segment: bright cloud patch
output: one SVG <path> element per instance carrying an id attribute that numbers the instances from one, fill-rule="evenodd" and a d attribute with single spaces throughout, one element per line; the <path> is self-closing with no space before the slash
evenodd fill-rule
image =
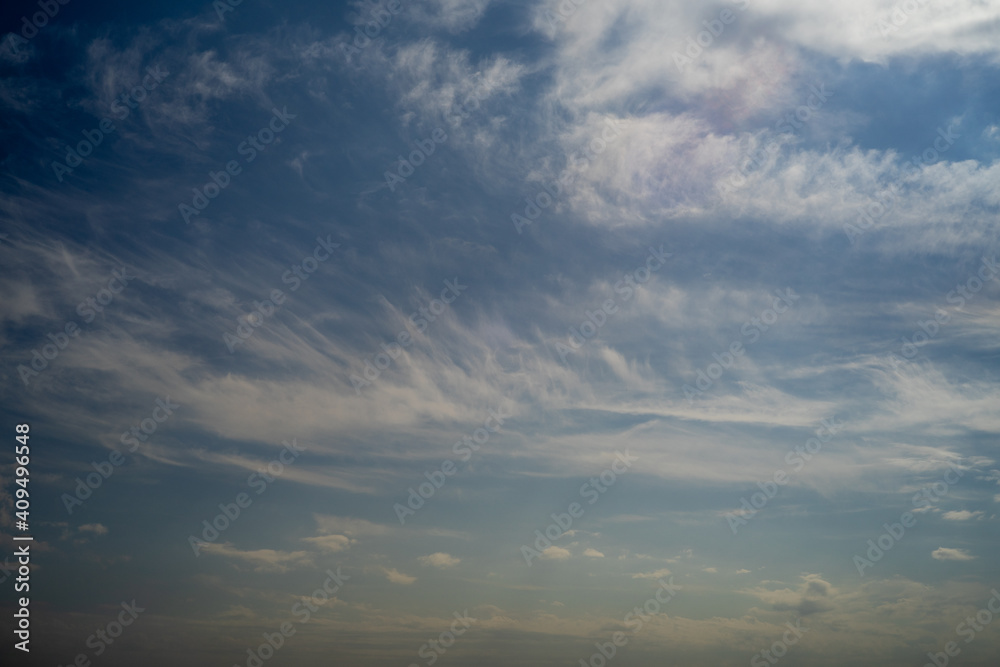
<path id="1" fill-rule="evenodd" d="M 976 557 L 971 555 L 966 551 L 962 549 L 940 547 L 932 552 L 932 557 L 937 560 L 948 560 L 965 561 L 972 560 Z"/>

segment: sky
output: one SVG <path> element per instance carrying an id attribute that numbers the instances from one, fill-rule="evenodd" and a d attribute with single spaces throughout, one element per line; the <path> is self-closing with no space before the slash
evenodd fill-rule
<path id="1" fill-rule="evenodd" d="M 379 3 L 234 0 L 141 3 L 45 0 L 6 3 L 0 14 L 0 354 L 0 527 L 4 665 L 420 666 L 645 667 L 654 665 L 995 666 L 1000 650 L 999 506 L 1000 502 L 1000 252 L 1000 3 L 990 0 L 680 2 L 676 0 L 383 0 Z M 30 575 L 19 589 L 17 551 L 28 545 Z M 13 632 L 23 607 L 30 610 L 30 644 Z"/>

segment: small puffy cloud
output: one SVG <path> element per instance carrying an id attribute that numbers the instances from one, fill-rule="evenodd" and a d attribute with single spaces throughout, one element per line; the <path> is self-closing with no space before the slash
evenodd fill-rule
<path id="1" fill-rule="evenodd" d="M 350 547 L 355 541 L 343 535 L 325 535 L 315 537 L 305 538 L 304 541 L 312 543 L 322 550 L 332 552 L 340 552 Z"/>
<path id="2" fill-rule="evenodd" d="M 633 574 L 632 577 L 634 579 L 658 579 L 665 576 L 672 574 L 671 570 L 663 568 L 654 572 L 648 573 L 641 573 Z"/>
<path id="3" fill-rule="evenodd" d="M 458 564 L 462 560 L 442 552 L 438 552 L 430 555 L 418 557 L 418 560 L 422 565 L 440 568 L 447 568 Z"/>
<path id="4" fill-rule="evenodd" d="M 744 569 L 740 569 L 736 571 L 736 574 L 741 574 L 750 573 L 750 570 Z"/>
<path id="5" fill-rule="evenodd" d="M 561 547 L 551 546 L 541 552 L 541 557 L 550 560 L 558 560 L 560 561 L 570 559 L 571 553 L 566 549 Z"/>
<path id="6" fill-rule="evenodd" d="M 716 573 L 718 572 L 717 568 L 713 567 L 706 567 L 708 568 L 703 568 L 703 571 L 707 573 Z"/>
<path id="7" fill-rule="evenodd" d="M 942 515 L 944 519 L 954 521 L 965 521 L 973 519 L 984 514 L 982 511 L 974 511 L 962 510 L 960 511 L 952 511 L 946 512 Z"/>
<path id="8" fill-rule="evenodd" d="M 86 524 L 79 527 L 79 532 L 91 532 L 97 535 L 104 535 L 108 533 L 108 528 L 100 523 L 93 524 Z"/>
<path id="9" fill-rule="evenodd" d="M 955 560 L 962 561 L 971 560 L 976 558 L 964 550 L 941 547 L 932 552 L 932 558 L 939 560 Z"/>
<path id="10" fill-rule="evenodd" d="M 587 548 L 584 552 L 584 556 L 595 558 L 604 558 L 604 554 L 596 549 L 591 548 Z"/>
<path id="11" fill-rule="evenodd" d="M 383 568 L 383 572 L 388 580 L 393 583 L 404 585 L 410 585 L 416 581 L 416 577 L 406 575 L 393 568 L 391 569 L 387 568 Z"/>

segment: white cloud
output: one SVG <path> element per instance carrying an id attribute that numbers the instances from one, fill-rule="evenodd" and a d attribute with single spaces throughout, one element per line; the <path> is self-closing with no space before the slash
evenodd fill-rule
<path id="1" fill-rule="evenodd" d="M 541 552 L 541 558 L 551 560 L 558 560 L 560 561 L 569 559 L 572 555 L 568 550 L 561 547 L 551 546 Z"/>
<path id="2" fill-rule="evenodd" d="M 941 547 L 932 552 L 932 558 L 939 560 L 955 560 L 962 561 L 971 560 L 976 557 L 969 554 L 965 551 L 966 550 Z"/>
<path id="3" fill-rule="evenodd" d="M 641 573 L 633 574 L 632 577 L 634 579 L 658 579 L 665 576 L 671 575 L 672 573 L 669 569 L 663 568 L 650 573 Z"/>
<path id="4" fill-rule="evenodd" d="M 396 568 L 383 568 L 383 572 L 388 580 L 393 583 L 404 585 L 410 585 L 416 581 L 416 577 L 411 576 L 400 573 Z"/>
<path id="5" fill-rule="evenodd" d="M 79 527 L 79 532 L 91 532 L 97 535 L 104 535 L 108 533 L 108 528 L 100 523 L 94 524 L 86 524 Z"/>
<path id="6" fill-rule="evenodd" d="M 967 521 L 979 517 L 985 513 L 981 511 L 974 511 L 962 510 L 960 511 L 949 511 L 942 514 L 942 517 L 947 520 L 956 521 Z"/>
<path id="7" fill-rule="evenodd" d="M 430 555 L 419 557 L 418 560 L 422 565 L 440 568 L 447 568 L 458 564 L 461 560 L 461 559 L 442 552 L 438 552 Z"/>
<path id="8" fill-rule="evenodd" d="M 274 572 L 283 573 L 295 568 L 311 563 L 311 555 L 306 551 L 286 552 L 269 549 L 243 551 L 236 548 L 230 543 L 210 543 L 201 547 L 202 551 L 219 556 L 249 563 L 253 568 L 255 572 Z"/>
<path id="9" fill-rule="evenodd" d="M 587 548 L 584 552 L 584 556 L 595 558 L 603 558 L 605 554 L 595 549 L 591 548 Z"/>
<path id="10" fill-rule="evenodd" d="M 894 368 L 888 360 L 882 360 L 880 364 L 872 366 L 870 371 L 874 384 L 888 397 L 880 403 L 881 410 L 862 425 L 873 430 L 898 431 L 902 428 L 920 425 L 925 427 L 924 431 L 946 436 L 956 434 L 970 428 L 990 432 L 1000 431 L 1000 419 L 995 408 L 1000 398 L 1000 391 L 995 384 L 981 381 L 959 381 L 949 378 L 942 369 L 915 364 L 902 364 Z M 947 293 L 941 293 L 939 302 L 943 302 Z M 953 328 L 961 326 L 959 322 L 948 324 Z"/>
<path id="11" fill-rule="evenodd" d="M 305 541 L 312 543 L 322 550 L 332 552 L 340 552 L 350 547 L 355 541 L 343 535 L 325 535 L 315 537 L 305 538 Z"/>

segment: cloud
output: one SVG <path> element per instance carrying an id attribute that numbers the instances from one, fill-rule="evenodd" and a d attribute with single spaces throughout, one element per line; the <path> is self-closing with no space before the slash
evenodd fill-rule
<path id="1" fill-rule="evenodd" d="M 933 551 L 931 555 L 935 560 L 952 560 L 963 561 L 972 560 L 976 558 L 963 549 L 957 549 L 941 547 Z"/>
<path id="2" fill-rule="evenodd" d="M 390 582 L 402 585 L 410 585 L 416 581 L 416 577 L 411 576 L 400 573 L 396 568 L 383 568 L 383 573 Z"/>
<path id="3" fill-rule="evenodd" d="M 179 31 L 144 27 L 135 45 L 100 33 L 53 81 L 32 67 L 0 81 L 0 107 L 30 116 L 13 132 L 0 216 L 11 239 L 0 245 L 1 341 L 11 410 L 72 427 L 82 442 L 52 470 L 67 484 L 150 410 L 153 396 L 171 394 L 184 408 L 136 453 L 172 467 L 139 465 L 129 474 L 170 489 L 175 472 L 240 482 L 276 454 L 281 438 L 298 436 L 307 452 L 281 473 L 273 517 L 354 507 L 352 517 L 315 514 L 316 526 L 288 537 L 289 524 L 261 524 L 248 552 L 223 543 L 184 567 L 215 566 L 218 590 L 177 590 L 205 610 L 207 632 L 242 642 L 232 625 L 215 634 L 210 609 L 236 609 L 231 617 L 262 622 L 288 610 L 282 598 L 297 592 L 237 571 L 294 572 L 303 583 L 342 556 L 365 564 L 377 590 L 388 579 L 399 605 L 357 598 L 359 617 L 328 619 L 332 627 L 407 628 L 400 641 L 439 619 L 416 618 L 422 586 L 389 564 L 457 570 L 475 560 L 490 584 L 562 599 L 574 582 L 525 580 L 505 569 L 506 551 L 487 546 L 515 516 L 528 515 L 566 480 L 605 469 L 618 443 L 642 457 L 640 477 L 614 489 L 614 562 L 625 568 L 592 568 L 593 606 L 545 604 L 492 613 L 493 629 L 583 636 L 621 617 L 610 591 L 623 574 L 640 586 L 671 575 L 671 563 L 705 583 L 706 594 L 649 623 L 649 642 L 673 636 L 720 651 L 744 649 L 798 614 L 823 614 L 826 628 L 863 628 L 845 663 L 880 641 L 891 650 L 933 630 L 928 616 L 951 617 L 957 582 L 843 581 L 843 595 L 817 575 L 793 578 L 823 558 L 824 540 L 808 539 L 782 562 L 790 582 L 748 582 L 753 599 L 696 572 L 748 574 L 774 564 L 744 550 L 722 553 L 711 536 L 726 523 L 713 513 L 782 464 L 782 454 L 805 443 L 822 417 L 841 416 L 849 428 L 790 481 L 789 497 L 753 530 L 780 542 L 784 518 L 832 518 L 802 524 L 855 536 L 855 519 L 898 490 L 917 491 L 940 479 L 952 451 L 975 452 L 981 434 L 997 434 L 996 282 L 957 310 L 944 297 L 994 243 L 1000 131 L 983 109 L 993 98 L 953 94 L 994 80 L 998 63 L 952 56 L 986 43 L 993 8 L 960 0 L 951 25 L 927 2 L 890 38 L 864 41 L 846 29 L 862 0 L 804 7 L 789 0 L 756 1 L 683 73 L 670 58 L 718 9 L 674 0 L 590 0 L 557 26 L 530 26 L 563 0 L 490 7 L 489 0 L 431 0 L 411 7 L 348 64 L 335 44 L 356 26 L 337 9 L 307 22 L 300 16 L 230 32 L 206 6 L 212 39 L 178 40 Z M 388 510 L 422 469 L 508 395 L 516 415 L 433 510 L 440 522 L 399 527 Z M 81 138 L 74 118 L 46 115 L 56 108 L 98 116 L 163 53 L 172 76 L 61 186 L 42 165 Z M 299 118 L 199 218 L 197 233 L 181 233 L 175 202 L 228 160 L 239 142 L 285 103 Z M 51 365 L 35 395 L 21 390 L 15 368 L 102 285 L 119 258 L 142 273 Z M 615 283 L 649 243 L 664 243 L 676 256 L 563 365 L 549 347 L 616 293 Z M 343 246 L 230 356 L 221 339 L 303 258 L 320 232 Z M 701 399 L 688 405 L 681 393 L 786 284 L 803 296 Z M 892 369 L 880 360 L 937 307 L 953 316 L 921 349 L 928 363 Z M 433 128 L 447 125 L 448 139 L 407 182 L 388 192 L 381 175 Z M 893 210 L 852 251 L 841 229 L 888 182 L 901 188 Z M 961 510 L 928 524 L 928 545 L 961 528 L 969 553 L 986 553 L 983 512 Z M 573 179 L 522 237 L 511 228 L 508 215 L 564 169 Z M 955 117 L 962 139 L 940 162 L 902 178 L 899 167 Z M 458 275 L 470 294 L 419 332 L 408 314 L 427 305 L 442 279 Z M 774 122 L 805 101 L 806 87 L 826 83 L 835 95 L 798 133 L 776 134 Z M 413 335 L 372 384 L 355 393 L 350 375 L 371 377 L 367 364 L 402 329 Z M 720 197 L 715 186 L 772 138 L 776 149 L 748 174 L 750 184 Z M 675 559 L 634 553 L 654 551 L 645 523 L 671 525 L 673 543 L 698 547 Z M 547 562 L 606 557 L 582 541 L 544 550 Z M 622 130 L 583 166 L 568 157 L 593 146 L 605 120 L 617 120 Z M 141 496 L 107 517 L 120 530 L 147 513 Z M 986 507 L 1000 487 L 962 486 L 962 505 Z M 484 599 L 472 579 L 441 595 Z M 855 61 L 906 53 L 906 60 L 875 68 Z M 92 541 L 108 528 L 90 523 L 69 536 Z M 0 488 L 0 527 L 13 520 L 13 504 Z M 448 117 L 465 100 L 479 101 L 454 127 Z M 964 550 L 940 548 L 934 560 L 972 558 Z M 719 664 L 718 656 L 690 654 L 693 664 Z M 59 40 L 95 33 L 82 23 Z M 469 520 L 468 507 L 497 508 Z M 131 220 L 149 221 L 133 239 Z M 514 487 L 517 503 L 496 502 Z M 875 0 L 884 12 L 900 0 Z"/>
<path id="4" fill-rule="evenodd" d="M 311 564 L 312 555 L 305 551 L 287 552 L 269 549 L 243 551 L 236 548 L 230 543 L 210 543 L 200 549 L 210 554 L 245 562 L 250 564 L 255 572 L 272 572 L 283 573 L 295 568 Z"/>
<path id="5" fill-rule="evenodd" d="M 304 541 L 311 542 L 322 550 L 332 552 L 340 552 L 352 546 L 356 541 L 349 538 L 343 535 L 324 535 L 308 538 L 304 538 Z"/>
<path id="6" fill-rule="evenodd" d="M 86 524 L 79 527 L 79 532 L 91 532 L 97 535 L 104 535 L 109 532 L 107 527 L 99 523 L 94 524 Z"/>
<path id="7" fill-rule="evenodd" d="M 457 565 L 461 559 L 442 552 L 438 552 L 430 555 L 418 557 L 418 560 L 422 565 L 435 567 L 443 569 Z"/>
<path id="8" fill-rule="evenodd" d="M 564 548 L 555 546 L 550 546 L 541 552 L 541 558 L 549 560 L 556 560 L 561 561 L 569 559 L 571 556 L 571 552 Z"/>
<path id="9" fill-rule="evenodd" d="M 781 612 L 793 611 L 803 616 L 830 611 L 833 607 L 833 600 L 838 597 L 839 591 L 828 582 L 822 579 L 816 574 L 806 574 L 800 576 L 801 582 L 794 590 L 788 587 L 780 588 L 771 588 L 779 582 L 764 582 L 759 586 L 743 591 L 748 594 L 756 596 L 764 602 L 770 604 L 773 610 Z"/>
<path id="10" fill-rule="evenodd" d="M 658 579 L 673 574 L 670 570 L 666 568 L 662 568 L 650 573 L 641 573 L 633 574 L 632 577 L 634 579 Z"/>
<path id="11" fill-rule="evenodd" d="M 459 33 L 470 29 L 476 25 L 485 12 L 491 0 L 431 0 L 417 4 L 413 4 L 409 10 L 409 18 L 415 22 L 423 24 L 423 29 L 444 29 L 451 33 Z"/>
<path id="12" fill-rule="evenodd" d="M 327 515 L 313 514 L 320 532 L 326 534 L 339 534 L 352 537 L 364 536 L 381 535 L 387 532 L 386 526 L 367 521 L 368 520 Z"/>

